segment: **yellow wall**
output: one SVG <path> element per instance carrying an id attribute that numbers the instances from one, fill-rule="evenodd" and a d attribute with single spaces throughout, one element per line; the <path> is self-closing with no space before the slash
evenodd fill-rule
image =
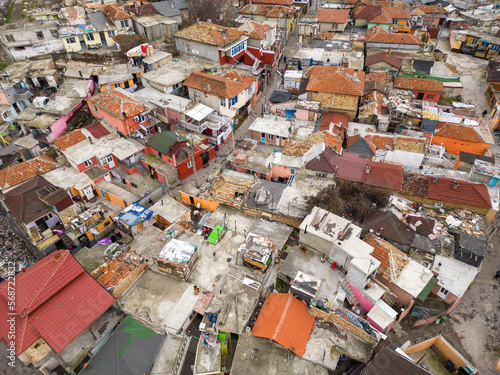
<path id="1" fill-rule="evenodd" d="M 100 92 L 103 92 L 107 91 L 106 86 L 107 85 L 102 85 L 100 89 Z M 131 80 L 128 80 L 129 86 L 130 87 L 132 87 L 134 84 L 133 79 L 129 79 Z M 121 88 L 126 88 L 124 83 L 128 81 L 124 81 L 119 83 Z M 112 85 L 111 89 L 115 88 L 114 85 L 116 84 L 110 84 Z M 139 77 L 139 74 L 138 75 Z"/>
<path id="2" fill-rule="evenodd" d="M 79 35 L 73 35 L 75 36 L 62 37 L 64 46 L 67 52 L 76 52 L 81 51 L 81 47 L 79 39 Z M 74 43 L 69 42 L 70 39 L 74 39 Z"/>

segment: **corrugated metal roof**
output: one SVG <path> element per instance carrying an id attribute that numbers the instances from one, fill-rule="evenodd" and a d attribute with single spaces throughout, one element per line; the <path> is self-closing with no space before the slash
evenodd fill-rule
<path id="1" fill-rule="evenodd" d="M 313 327 L 315 318 L 310 314 L 306 305 L 288 293 L 269 293 L 263 305 L 256 322 L 252 331 L 254 336 L 267 338 L 280 344 L 300 357 L 305 353 L 305 349 Z"/>

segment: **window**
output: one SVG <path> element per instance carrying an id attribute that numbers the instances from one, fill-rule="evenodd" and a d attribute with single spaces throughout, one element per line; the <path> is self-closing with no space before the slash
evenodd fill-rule
<path id="1" fill-rule="evenodd" d="M 492 51 L 499 51 L 499 46 L 497 45 L 492 45 L 490 49 Z"/>
<path id="2" fill-rule="evenodd" d="M 394 19 L 396 20 L 393 20 L 392 24 L 397 25 L 398 24 L 398 20 Z"/>
<path id="3" fill-rule="evenodd" d="M 94 41 L 94 37 L 93 33 L 89 33 L 85 35 L 85 36 L 88 42 L 89 41 Z"/>
<path id="4" fill-rule="evenodd" d="M 88 159 L 84 161 L 85 168 L 86 167 L 90 167 L 93 163 L 91 159 Z"/>
<path id="5" fill-rule="evenodd" d="M 292 176 L 296 174 L 296 170 L 292 168 L 290 168 L 290 175 L 292 175 Z"/>
<path id="6" fill-rule="evenodd" d="M 238 99 L 237 95 L 231 99 L 230 102 L 230 107 L 235 104 L 237 103 Z"/>
<path id="7" fill-rule="evenodd" d="M 316 177 L 322 178 L 326 178 L 327 176 L 327 174 L 323 173 L 316 173 Z"/>
<path id="8" fill-rule="evenodd" d="M 224 99 L 220 99 L 220 105 L 224 107 L 226 107 L 226 100 Z"/>
<path id="9" fill-rule="evenodd" d="M 115 32 L 113 29 L 112 31 L 108 31 L 108 37 L 112 37 L 115 36 Z"/>
<path id="10" fill-rule="evenodd" d="M 192 166 L 192 160 L 189 160 L 187 163 L 187 167 L 190 168 L 192 168 L 193 164 Z"/>
<path id="11" fill-rule="evenodd" d="M 478 40 L 477 38 L 473 38 L 472 43 L 473 44 L 477 44 Z"/>
<path id="12" fill-rule="evenodd" d="M 75 37 L 69 37 L 71 38 L 66 38 L 66 43 L 70 44 L 75 43 L 76 43 L 76 41 Z"/>
<path id="13" fill-rule="evenodd" d="M 43 32 L 36 32 L 36 35 L 39 40 L 45 39 L 44 38 Z"/>
<path id="14" fill-rule="evenodd" d="M 194 94 L 194 100 L 198 102 L 202 101 L 201 100 L 201 97 L 199 92 L 195 91 Z"/>
<path id="15" fill-rule="evenodd" d="M 231 56 L 233 56 L 237 54 L 243 50 L 245 49 L 245 42 L 243 42 L 231 48 Z"/>
<path id="16" fill-rule="evenodd" d="M 103 166 L 107 164 L 113 160 L 112 155 L 109 155 L 101 159 L 100 160 L 100 164 Z"/>
<path id="17" fill-rule="evenodd" d="M 2 115 L 3 119 L 6 120 L 9 118 L 9 114 L 6 112 L 5 111 Z"/>
<path id="18" fill-rule="evenodd" d="M 453 26 L 457 26 L 458 25 L 458 21 L 453 21 L 452 27 Z"/>
<path id="19" fill-rule="evenodd" d="M 269 140 L 273 140 L 274 139 L 274 135 L 270 134 L 268 134 L 268 138 Z"/>
<path id="20" fill-rule="evenodd" d="M 125 28 L 129 26 L 128 24 L 128 20 L 121 20 L 120 23 L 122 28 Z"/>
<path id="21" fill-rule="evenodd" d="M 15 41 L 13 35 L 6 35 L 7 42 L 13 42 Z"/>
<path id="22" fill-rule="evenodd" d="M 52 37 L 56 38 L 59 37 L 58 31 L 57 29 L 55 30 L 51 30 L 51 33 Z"/>
<path id="23" fill-rule="evenodd" d="M 434 99 L 434 95 L 432 95 L 428 94 L 427 97 L 427 99 Z"/>
<path id="24" fill-rule="evenodd" d="M 266 133 L 265 135 L 265 133 L 261 133 L 261 138 L 265 138 Z"/>
<path id="25" fill-rule="evenodd" d="M 98 109 L 96 105 L 94 105 L 94 109 L 96 113 L 98 113 Z"/>

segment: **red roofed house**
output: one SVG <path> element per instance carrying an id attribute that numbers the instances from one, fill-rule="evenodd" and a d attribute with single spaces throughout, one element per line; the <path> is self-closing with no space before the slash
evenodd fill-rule
<path id="1" fill-rule="evenodd" d="M 106 118 L 122 135 L 127 135 L 144 128 L 150 125 L 151 121 L 148 115 L 149 109 L 141 103 L 127 95 L 124 90 L 114 89 L 110 91 L 103 92 L 86 99 L 90 110 L 93 116 L 97 118 Z"/>
<path id="2" fill-rule="evenodd" d="M 433 26 L 441 26 L 446 23 L 447 13 L 441 6 L 437 5 L 421 5 L 417 7 L 417 8 L 425 13 L 423 17 L 423 21 L 428 25 Z"/>
<path id="3" fill-rule="evenodd" d="M 349 10 L 343 9 L 333 9 L 319 8 L 315 17 L 319 20 L 319 32 L 343 32 L 348 22 Z"/>
<path id="4" fill-rule="evenodd" d="M 392 33 L 379 26 L 375 26 L 367 31 L 367 36 L 365 41 L 367 49 L 389 49 L 391 48 L 399 50 L 409 50 L 416 51 L 421 49 L 422 42 L 418 36 L 401 33 Z"/>
<path id="5" fill-rule="evenodd" d="M 432 138 L 432 144 L 439 145 L 443 145 L 448 153 L 458 155 L 462 152 L 466 152 L 478 155 L 484 155 L 485 151 L 490 147 L 490 144 L 485 142 L 479 134 L 475 131 L 473 127 L 457 124 L 447 123 L 438 130 L 436 130 Z"/>
<path id="6" fill-rule="evenodd" d="M 222 76 L 198 72 L 193 72 L 184 82 L 184 86 L 188 87 L 189 98 L 210 107 L 222 115 L 232 118 L 238 117 L 240 121 L 246 116 L 250 100 L 255 97 L 255 101 L 261 93 L 257 93 L 257 78 L 234 72 L 230 72 Z"/>
<path id="7" fill-rule="evenodd" d="M 429 79 L 422 78 L 406 77 L 399 77 L 394 80 L 394 88 L 405 90 L 409 90 L 413 92 L 413 97 L 418 100 L 424 100 L 433 102 L 438 103 L 439 100 L 442 94 L 445 92 L 443 82 Z"/>
<path id="8" fill-rule="evenodd" d="M 300 357 L 304 355 L 309 338 L 314 326 L 314 316 L 310 314 L 305 303 L 301 302 L 290 293 L 269 293 L 263 305 L 252 331 L 253 335 L 259 337 L 267 338 L 280 344 Z"/>
<path id="9" fill-rule="evenodd" d="M 240 8 L 238 12 L 241 15 L 249 16 L 257 22 L 263 22 L 267 21 L 276 22 L 278 29 L 293 31 L 296 28 L 298 11 L 294 7 L 286 5 L 262 4 L 252 3 Z"/>
<path id="10" fill-rule="evenodd" d="M 265 68 L 271 70 L 274 66 L 281 53 L 281 48 L 275 51 L 276 33 L 276 28 L 271 22 L 264 23 L 260 23 L 253 20 L 249 20 L 238 28 L 238 30 L 243 31 L 248 38 L 247 43 L 247 48 L 244 55 L 244 63 L 247 65 L 252 67 L 252 73 L 256 73 Z"/>
<path id="11" fill-rule="evenodd" d="M 403 181 L 403 167 L 399 165 L 395 165 L 391 164 L 369 161 L 366 168 L 361 180 L 365 184 L 397 191 L 401 190 L 402 185 Z"/>
<path id="12" fill-rule="evenodd" d="M 365 73 L 361 71 L 355 71 L 349 68 L 326 66 L 313 66 L 307 73 L 309 80 L 306 90 L 310 100 L 320 102 L 322 109 L 326 112 L 330 112 L 343 113 L 349 115 L 349 121 L 352 121 L 356 116 L 360 99 L 364 94 Z"/>
<path id="13" fill-rule="evenodd" d="M 132 29 L 132 25 L 133 27 L 131 16 L 121 8 L 114 4 L 110 4 L 103 7 L 103 12 L 108 18 L 115 26 L 119 34 L 124 33 Z"/>
<path id="14" fill-rule="evenodd" d="M 97 344 L 98 338 L 89 343 L 81 341 L 75 348 L 78 355 L 74 357 L 76 363 L 63 363 L 59 354 L 75 339 L 104 313 L 116 300 L 98 282 L 93 279 L 67 250 L 57 250 L 15 276 L 16 301 L 15 305 L 11 304 L 11 283 L 5 280 L 0 286 L 0 315 L 4 317 L 0 324 L 0 339 L 4 339 L 15 355 L 26 364 L 32 364 L 36 367 L 47 363 L 46 358 L 50 356 L 52 361 L 62 366 L 74 368 L 84 357 L 79 347 Z M 15 314 L 11 316 L 15 321 L 15 339 L 10 336 L 11 328 L 6 318 L 10 312 Z M 95 337 L 99 336 L 95 329 Z"/>
<path id="15" fill-rule="evenodd" d="M 47 155 L 42 155 L 40 156 L 21 163 L 15 164 L 0 170 L 0 189 L 4 192 L 8 191 L 12 188 L 35 177 L 43 174 L 60 166 L 59 165 L 54 158 Z"/>
<path id="16" fill-rule="evenodd" d="M 204 57 L 221 65 L 228 63 L 233 64 L 243 62 L 243 58 L 247 49 L 247 42 L 248 38 L 243 31 L 237 29 L 224 27 L 207 22 L 198 22 L 190 26 L 181 30 L 174 34 L 176 47 L 179 52 L 191 55 Z"/>

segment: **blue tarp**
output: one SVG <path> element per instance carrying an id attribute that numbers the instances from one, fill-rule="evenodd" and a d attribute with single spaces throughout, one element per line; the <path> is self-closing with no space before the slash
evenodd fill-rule
<path id="1" fill-rule="evenodd" d="M 119 221 L 128 226 L 132 227 L 136 225 L 140 222 L 149 220 L 153 214 L 153 211 L 147 209 L 143 206 L 137 203 L 133 203 L 133 204 L 129 206 L 117 214 L 114 220 Z"/>

